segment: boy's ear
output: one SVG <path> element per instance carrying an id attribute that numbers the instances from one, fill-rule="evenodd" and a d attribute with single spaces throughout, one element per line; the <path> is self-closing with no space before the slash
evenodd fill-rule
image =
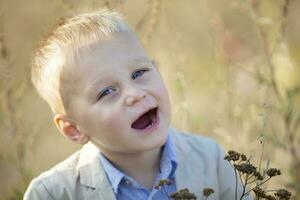
<path id="1" fill-rule="evenodd" d="M 90 138 L 85 134 L 81 132 L 78 128 L 66 115 L 60 114 L 55 114 L 54 118 L 54 122 L 56 126 L 63 135 L 72 141 L 79 144 L 84 144 L 88 142 Z"/>

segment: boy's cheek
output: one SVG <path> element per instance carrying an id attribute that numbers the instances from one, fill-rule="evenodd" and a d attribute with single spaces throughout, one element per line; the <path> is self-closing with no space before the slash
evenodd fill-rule
<path id="1" fill-rule="evenodd" d="M 119 127 L 120 125 L 120 119 L 121 113 L 111 109 L 110 111 L 103 113 L 103 116 L 101 118 L 101 123 L 104 127 L 105 128 L 110 128 Z M 123 120 L 124 122 L 125 124 L 125 119 Z"/>
<path id="2" fill-rule="evenodd" d="M 168 104 L 170 103 L 169 94 L 167 89 L 163 82 L 161 84 L 156 87 L 159 88 L 158 93 L 159 96 L 161 100 Z"/>
<path id="3" fill-rule="evenodd" d="M 165 85 L 162 85 L 161 91 L 161 95 L 160 93 L 162 100 L 163 108 L 165 111 L 166 116 L 169 118 L 171 117 L 171 104 L 169 94 L 167 88 L 166 89 Z"/>

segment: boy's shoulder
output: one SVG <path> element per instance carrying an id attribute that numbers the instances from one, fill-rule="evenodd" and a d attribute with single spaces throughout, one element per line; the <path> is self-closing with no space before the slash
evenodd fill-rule
<path id="1" fill-rule="evenodd" d="M 79 150 L 74 153 L 73 154 L 50 169 L 42 173 L 33 180 L 36 182 L 41 182 L 47 185 L 56 185 L 57 181 L 63 182 L 74 182 L 79 174 L 81 169 L 89 166 L 93 162 L 100 162 L 98 155 L 99 155 L 99 149 L 91 143 L 88 143 Z M 181 153 L 189 153 L 195 151 L 206 154 L 208 151 L 211 152 L 215 150 L 218 145 L 213 139 L 203 136 L 185 132 L 183 132 L 173 128 L 170 128 L 170 133 L 172 136 L 176 151 Z M 66 179 L 65 177 L 71 177 Z"/>
<path id="2" fill-rule="evenodd" d="M 77 167 L 76 167 L 78 164 L 80 156 L 80 151 L 82 150 L 79 150 L 77 151 L 68 157 L 64 160 L 54 166 L 48 170 L 43 172 L 35 179 L 40 180 L 41 180 L 44 182 L 50 183 L 53 181 L 50 179 L 56 179 L 62 177 L 59 175 L 64 174 L 73 173 L 77 173 Z"/>
<path id="3" fill-rule="evenodd" d="M 47 171 L 42 173 L 32 181 L 25 194 L 24 199 L 60 199 L 63 197 L 68 197 L 70 199 L 75 199 L 77 198 L 91 196 L 92 192 L 91 191 L 96 188 L 100 188 L 106 192 L 101 193 L 108 199 L 109 195 L 114 194 L 109 186 L 109 183 L 101 166 L 99 156 L 99 149 L 91 143 L 88 143 L 79 150 L 64 160 Z M 179 163 L 179 169 L 182 164 L 183 175 L 186 176 L 188 170 L 185 163 L 190 163 L 194 166 L 210 164 L 213 166 L 215 165 L 219 154 L 219 149 L 217 143 L 212 139 L 203 136 L 182 132 L 170 127 L 169 132 L 172 137 L 174 146 Z M 201 168 L 207 168 L 203 166 L 198 166 Z"/>
<path id="4" fill-rule="evenodd" d="M 179 180 L 176 184 L 181 188 L 187 187 L 196 194 L 202 194 L 202 190 L 199 191 L 199 188 L 203 189 L 206 187 L 213 188 L 215 192 L 209 199 L 215 200 L 216 199 L 229 200 L 233 199 L 236 190 L 235 185 L 236 180 L 234 171 L 232 165 L 224 159 L 225 153 L 222 147 L 213 139 L 198 135 L 188 133 L 184 133 L 173 129 L 173 134 L 174 142 L 177 147 L 178 158 L 179 158 L 177 173 L 177 180 Z M 238 194 L 241 194 L 242 190 L 241 184 L 239 182 L 238 189 Z M 252 199 L 250 196 L 245 199 Z M 204 197 L 198 197 L 201 199 Z"/>
<path id="5" fill-rule="evenodd" d="M 177 136 L 177 139 L 181 139 L 186 140 L 184 141 L 192 144 L 197 143 L 199 144 L 200 143 L 204 145 L 209 145 L 216 144 L 216 141 L 213 139 L 209 137 L 204 136 L 199 134 L 187 132 L 184 132 L 174 128 L 170 128 L 171 130 L 171 134 L 174 135 L 175 139 Z"/>
<path id="6" fill-rule="evenodd" d="M 107 185 L 107 181 L 104 172 L 100 166 L 99 154 L 99 150 L 96 146 L 89 142 L 85 145 L 79 150 L 74 153 L 66 159 L 53 167 L 49 170 L 42 173 L 31 182 L 25 194 L 24 199 L 82 199 L 92 195 L 100 195 L 97 193 L 93 193 L 97 187 L 107 190 L 107 194 L 104 195 L 110 195 Z"/>
<path id="7" fill-rule="evenodd" d="M 181 154 L 184 153 L 195 153 L 195 155 L 199 154 L 205 156 L 219 153 L 220 149 L 219 145 L 218 144 L 214 139 L 204 136 L 198 134 L 183 132 L 172 128 L 171 131 L 176 148 Z"/>
<path id="8" fill-rule="evenodd" d="M 61 186 L 64 185 L 73 185 L 76 181 L 76 174 L 78 174 L 77 167 L 80 156 L 80 151 L 77 151 L 74 153 L 66 159 L 59 163 L 55 165 L 55 166 L 48 170 L 43 172 L 35 178 L 33 179 L 28 188 L 25 194 L 24 198 L 25 200 L 28 195 L 31 197 L 27 199 L 33 198 L 32 197 L 32 195 L 39 196 L 43 195 L 43 198 L 48 199 L 55 199 L 55 193 L 60 190 Z M 29 192 L 31 194 L 27 194 Z"/>

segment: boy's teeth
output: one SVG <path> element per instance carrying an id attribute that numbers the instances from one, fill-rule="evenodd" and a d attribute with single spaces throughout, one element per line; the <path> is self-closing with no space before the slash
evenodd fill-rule
<path id="1" fill-rule="evenodd" d="M 145 128 L 150 128 L 154 125 L 155 121 L 151 121 L 153 122 Z M 152 117 L 151 119 L 153 120 Z"/>
<path id="2" fill-rule="evenodd" d="M 155 109 L 150 110 L 148 113 L 146 113 L 143 115 L 131 125 L 132 128 L 137 129 L 145 129 L 153 127 L 156 122 L 157 118 L 157 110 Z"/>

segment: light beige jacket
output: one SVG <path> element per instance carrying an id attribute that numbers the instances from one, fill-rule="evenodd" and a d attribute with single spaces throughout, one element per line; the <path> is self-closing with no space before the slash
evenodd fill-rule
<path id="1" fill-rule="evenodd" d="M 99 149 L 91 143 L 87 143 L 82 149 L 76 152 L 67 159 L 51 169 L 43 173 L 32 181 L 27 190 L 24 196 L 24 200 L 52 200 L 56 199 L 67 200 L 115 200 L 115 196 L 109 182 L 101 165 L 99 157 Z M 169 129 L 169 133 L 173 139 L 178 163 L 177 169 L 175 175 L 177 190 L 187 188 L 196 195 L 198 200 L 204 199 L 202 193 L 203 188 L 209 187 L 214 189 L 215 193 L 210 196 L 209 200 L 234 200 L 235 177 L 233 169 L 224 158 L 224 153 L 216 143 L 212 140 L 204 137 L 180 133 L 174 129 Z M 132 199 L 135 199 L 133 195 Z"/>

